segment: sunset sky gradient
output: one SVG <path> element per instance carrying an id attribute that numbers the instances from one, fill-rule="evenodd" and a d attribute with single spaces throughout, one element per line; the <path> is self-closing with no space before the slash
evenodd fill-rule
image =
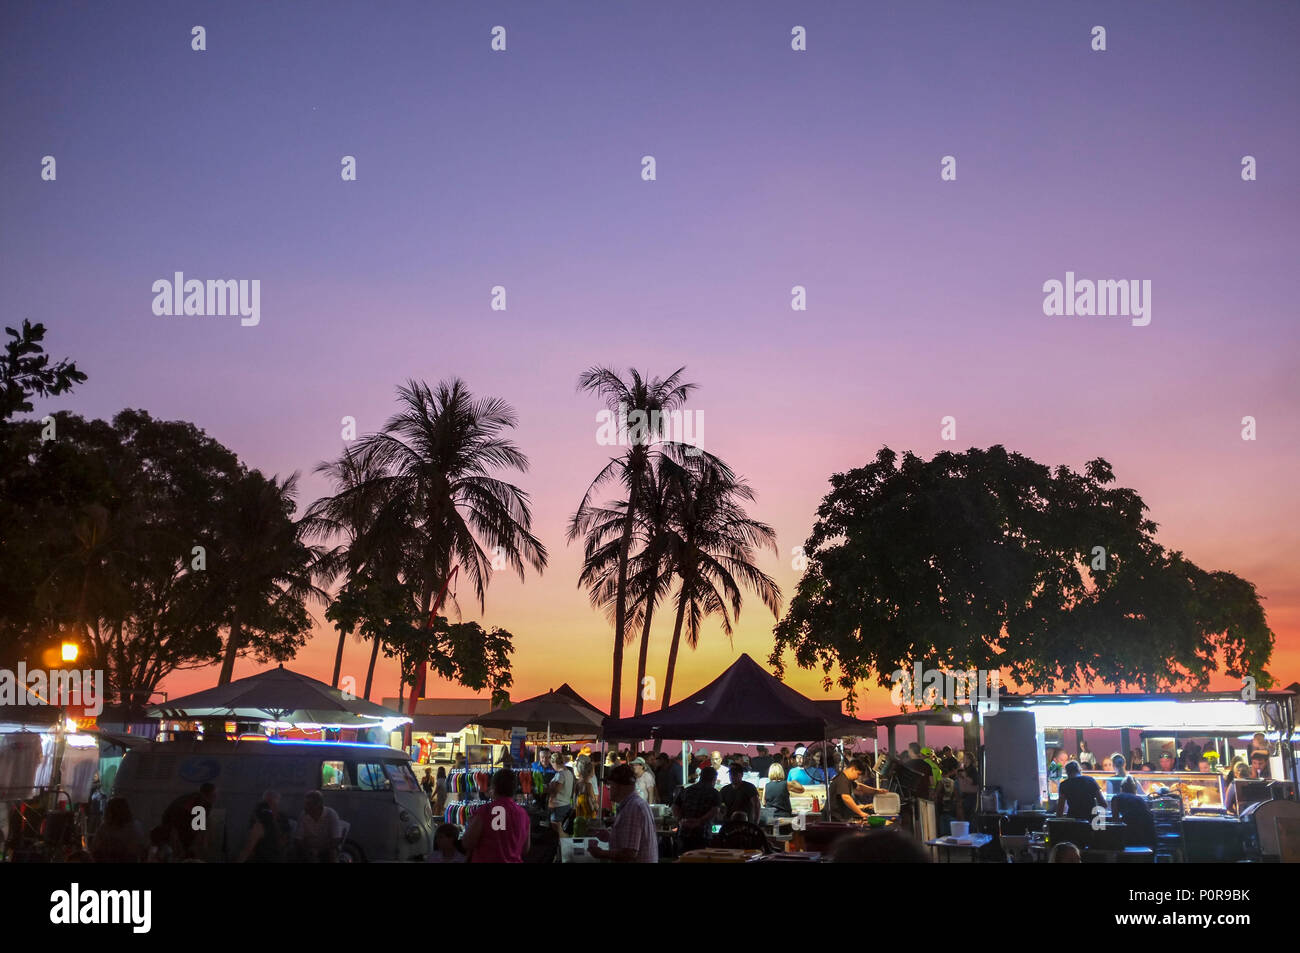
<path id="1" fill-rule="evenodd" d="M 568 681 L 597 705 L 609 700 L 610 627 L 576 586 L 581 548 L 564 542 L 566 522 L 609 451 L 595 443 L 597 400 L 574 390 L 578 372 L 596 363 L 665 374 L 684 364 L 704 418 L 704 445 L 746 476 L 759 496 L 750 514 L 775 526 L 781 552 L 761 559 L 789 597 L 797 581 L 789 553 L 806 539 L 830 475 L 867 462 L 882 445 L 923 454 L 999 443 L 1053 466 L 1104 456 L 1149 505 L 1162 542 L 1207 569 L 1228 569 L 1256 583 L 1279 643 L 1270 670 L 1285 684 L 1300 677 L 1296 260 L 1300 252 L 1299 5 L 1286 3 L 720 4 L 485 3 L 108 5 L 17 2 L 0 7 L 0 317 L 46 323 L 51 353 L 74 358 L 90 379 L 72 394 L 37 405 L 105 418 L 127 406 L 195 423 L 265 473 L 303 472 L 301 504 L 328 491 L 311 468 L 341 452 L 340 417 L 353 415 L 363 433 L 383 426 L 402 380 L 462 377 L 476 394 L 505 398 L 521 415 L 515 438 L 533 465 L 520 477 L 552 561 L 543 577 L 494 579 L 482 620 L 515 633 L 515 699 Z M 261 326 L 243 329 L 237 318 L 153 316 L 151 283 L 178 270 L 188 277 L 261 279 Z M 1042 284 L 1070 270 L 1081 277 L 1152 280 L 1152 320 L 1044 316 Z M 751 598 L 730 644 L 714 624 L 679 666 L 678 699 L 711 679 L 742 651 L 766 660 L 774 618 Z M 328 680 L 336 635 L 325 625 L 291 667 Z M 650 671 L 662 677 L 671 622 L 665 612 L 652 645 Z M 169 678 L 171 695 L 213 685 L 217 669 Z M 362 680 L 369 649 L 349 641 L 344 670 Z M 819 672 L 792 672 L 791 685 L 822 698 Z M 493 25 L 507 26 L 508 52 L 488 50 Z M 376 694 L 396 694 L 396 666 L 387 663 Z M 808 287 L 808 312 L 790 311 L 792 285 Z M 357 156 L 358 182 L 340 181 L 341 156 Z M 792 25 L 807 26 L 808 52 L 790 51 Z M 490 311 L 489 290 L 507 286 L 509 311 Z M 1257 156 L 1259 181 L 1241 181 L 1241 156 Z M 941 156 L 957 157 L 958 181 L 940 182 Z M 207 52 L 190 51 L 191 25 L 207 27 Z M 1089 49 L 1092 25 L 1107 27 L 1108 51 Z M 957 443 L 939 440 L 944 415 L 957 418 Z M 57 158 L 58 181 L 40 181 L 40 159 Z M 657 157 L 658 181 L 640 180 L 644 154 Z M 1240 439 L 1242 416 L 1259 421 L 1256 442 Z M 866 710 L 888 710 L 888 692 L 873 691 Z M 465 618 L 480 617 L 462 587 Z"/>

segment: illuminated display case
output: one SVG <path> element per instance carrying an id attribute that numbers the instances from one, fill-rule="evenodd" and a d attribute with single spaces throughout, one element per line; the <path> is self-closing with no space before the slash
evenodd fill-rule
<path id="1" fill-rule="evenodd" d="M 1172 794 L 1178 794 L 1182 797 L 1185 810 L 1190 811 L 1196 808 L 1223 809 L 1225 794 L 1223 777 L 1217 773 L 1183 772 L 1148 772 L 1142 771 L 1131 774 L 1146 794 L 1151 794 L 1161 787 L 1167 787 Z M 1084 772 L 1086 776 L 1095 779 L 1109 797 L 1111 793 L 1106 782 L 1114 777 L 1114 773 L 1100 772 Z"/>

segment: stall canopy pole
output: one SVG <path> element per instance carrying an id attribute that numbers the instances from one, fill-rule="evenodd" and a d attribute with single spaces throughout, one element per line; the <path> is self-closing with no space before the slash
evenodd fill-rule
<path id="1" fill-rule="evenodd" d="M 822 770 L 825 787 L 825 794 L 823 808 L 828 823 L 833 817 L 830 807 L 830 762 L 827 738 L 827 728 L 823 726 L 822 753 L 823 757 Z"/>

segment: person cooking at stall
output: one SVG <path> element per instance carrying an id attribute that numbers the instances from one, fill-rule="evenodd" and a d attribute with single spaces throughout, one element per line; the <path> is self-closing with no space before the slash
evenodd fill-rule
<path id="1" fill-rule="evenodd" d="M 1095 779 L 1082 775 L 1078 762 L 1071 760 L 1065 766 L 1065 778 L 1059 785 L 1056 812 L 1057 816 L 1065 815 L 1078 820 L 1091 822 L 1094 806 L 1106 807 L 1106 802 L 1099 786 Z"/>
<path id="2" fill-rule="evenodd" d="M 855 791 L 874 794 L 884 792 L 858 781 L 866 772 L 866 765 L 861 759 L 855 758 L 848 762 L 840 773 L 836 774 L 830 783 L 827 797 L 832 820 L 841 821 L 866 820 L 869 814 L 854 798 Z"/>
<path id="3" fill-rule="evenodd" d="M 1154 848 L 1156 844 L 1156 832 L 1154 816 L 1145 798 L 1138 796 L 1136 782 L 1130 775 L 1122 784 L 1120 793 L 1112 797 L 1110 806 L 1112 815 L 1125 826 L 1125 846 Z"/>

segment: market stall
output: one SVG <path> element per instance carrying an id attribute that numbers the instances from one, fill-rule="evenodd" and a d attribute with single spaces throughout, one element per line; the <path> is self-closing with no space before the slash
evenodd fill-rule
<path id="1" fill-rule="evenodd" d="M 690 741 L 710 745 L 739 745 L 805 741 L 828 750 L 830 740 L 850 735 L 874 737 L 876 724 L 843 715 L 838 702 L 824 703 L 807 698 L 766 671 L 746 654 L 742 654 L 727 670 L 703 688 L 668 708 L 633 718 L 606 718 L 602 738 L 608 741 L 683 740 L 683 778 L 689 778 Z M 819 810 L 827 810 L 825 784 L 806 786 L 803 796 L 791 796 L 794 810 L 810 809 L 815 797 Z"/>
<path id="2" fill-rule="evenodd" d="M 386 744 L 390 730 L 411 721 L 397 712 L 350 695 L 325 683 L 286 669 L 282 666 L 206 690 L 169 700 L 148 710 L 149 716 L 171 721 L 200 722 L 210 729 L 222 728 L 228 732 L 227 724 L 233 723 L 236 732 L 261 730 L 269 735 L 287 731 L 324 733 L 344 731 L 357 734 L 359 741 L 371 736 Z"/>
<path id="3" fill-rule="evenodd" d="M 1237 860 L 1255 856 L 1277 856 L 1277 822 L 1300 816 L 1300 803 L 1295 802 L 1296 763 L 1294 755 L 1294 695 L 1293 691 L 1261 691 L 1247 698 L 1237 692 L 1141 693 L 1003 696 L 999 713 L 991 720 L 1029 716 L 1028 731 L 1013 733 L 990 732 L 990 719 L 985 724 L 989 763 L 1016 763 L 1036 769 L 1039 806 L 1054 812 L 1055 785 L 1051 768 L 1044 756 L 1045 737 L 1063 737 L 1066 732 L 1104 731 L 1120 733 L 1120 750 L 1127 756 L 1134 738 L 1141 739 L 1146 758 L 1154 751 L 1180 753 L 1179 743 L 1201 738 L 1206 749 L 1233 756 L 1232 740 L 1252 739 L 1266 764 L 1262 776 L 1236 781 L 1237 791 L 1229 792 L 1223 772 L 1214 770 L 1182 770 L 1137 770 L 1131 776 L 1155 806 L 1158 832 L 1157 859 Z M 1095 779 L 1109 797 L 1117 792 L 1118 782 L 1113 771 L 1091 770 L 1083 773 Z M 1007 745 L 1024 747 L 1023 757 L 1007 758 Z M 989 781 L 1019 784 L 1011 773 Z"/>

